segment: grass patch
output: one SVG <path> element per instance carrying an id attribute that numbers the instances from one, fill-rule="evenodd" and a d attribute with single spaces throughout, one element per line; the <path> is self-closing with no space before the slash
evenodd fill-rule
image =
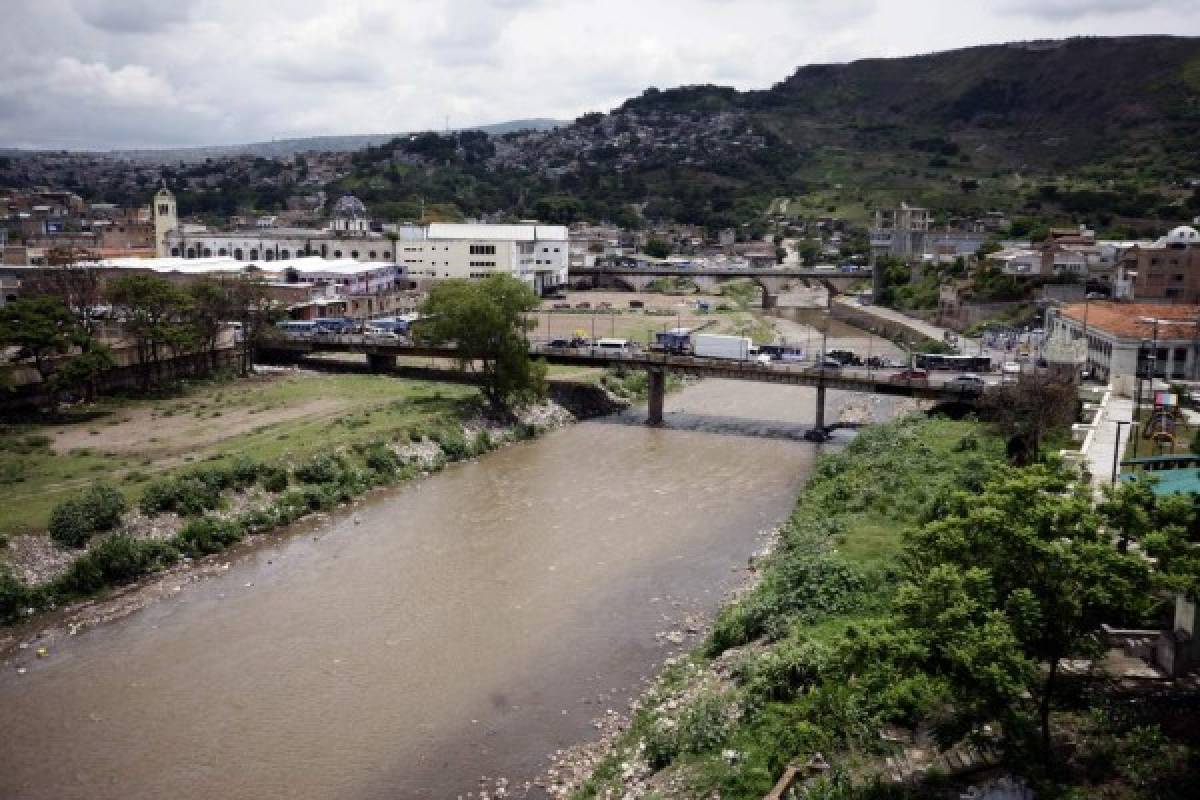
<path id="1" fill-rule="evenodd" d="M 642 755 L 654 768 L 666 768 L 687 785 L 687 797 L 760 798 L 768 792 L 787 763 L 802 762 L 816 752 L 841 753 L 851 761 L 880 754 L 879 728 L 885 724 L 909 725 L 940 700 L 934 684 L 919 671 L 896 669 L 906 646 L 887 625 L 904 533 L 925 523 L 948 492 L 981 484 L 1003 463 L 1003 443 L 975 422 L 911 417 L 863 431 L 842 453 L 821 456 L 795 509 L 783 527 L 777 551 L 764 564 L 762 582 L 750 594 L 722 610 L 702 651 L 658 681 L 647 703 L 577 797 L 620 796 L 621 764 Z M 691 695 L 681 694 L 678 670 L 704 666 L 718 658 L 729 659 L 732 681 L 724 687 L 709 687 Z M 829 796 L 867 796 L 847 793 Z"/>
<path id="2" fill-rule="evenodd" d="M 47 530 L 52 508 L 83 490 L 98 474 L 113 482 L 132 505 L 140 499 L 139 487 L 148 479 L 157 480 L 176 476 L 190 469 L 190 463 L 227 465 L 239 458 L 250 458 L 261 463 L 298 462 L 315 454 L 378 439 L 390 440 L 414 425 L 431 425 L 463 416 L 478 393 L 475 387 L 398 379 L 386 376 L 304 374 L 262 379 L 198 382 L 180 385 L 151 397 L 108 397 L 86 412 L 69 412 L 49 425 L 7 425 L 0 429 L 0 502 L 6 510 L 0 517 L 0 534 Z M 57 437 L 70 436 L 72 443 L 89 440 L 102 418 L 104 435 L 121 444 L 116 456 L 101 453 L 118 451 L 112 443 L 99 447 L 81 446 L 58 452 L 51 448 Z M 204 406 L 204 422 L 196 422 L 189 413 Z M 301 406 L 313 410 L 298 414 L 288 412 Z M 246 427 L 245 419 L 255 419 L 254 427 Z M 350 424 L 331 424 L 340 419 L 351 420 Z M 206 422 L 219 414 L 218 424 Z M 121 466 L 124 460 L 137 468 Z"/>

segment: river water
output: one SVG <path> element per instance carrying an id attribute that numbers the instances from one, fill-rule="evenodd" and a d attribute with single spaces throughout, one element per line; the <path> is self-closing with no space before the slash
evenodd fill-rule
<path id="1" fill-rule="evenodd" d="M 660 633 L 679 629 L 686 613 L 711 613 L 759 542 L 757 534 L 785 518 L 815 455 L 815 446 L 795 440 L 812 418 L 812 390 L 795 387 L 707 380 L 668 399 L 667 429 L 646 428 L 637 415 L 581 423 L 369 499 L 293 536 L 242 552 L 223 575 L 197 583 L 128 617 L 57 642 L 46 659 L 22 658 L 25 675 L 8 665 L 0 674 L 0 798 L 453 798 L 478 789 L 479 777 L 505 775 L 518 785 L 545 768 L 547 755 L 593 735 L 591 720 L 610 708 L 619 710 L 673 648 Z"/>

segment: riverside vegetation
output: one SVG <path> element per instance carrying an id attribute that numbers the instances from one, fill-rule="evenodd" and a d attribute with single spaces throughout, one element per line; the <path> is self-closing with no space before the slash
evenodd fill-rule
<path id="1" fill-rule="evenodd" d="M 48 608 L 130 581 L 181 560 L 217 552 L 249 536 L 274 529 L 310 513 L 332 509 L 375 487 L 398 483 L 488 451 L 505 442 L 532 437 L 559 418 L 552 414 L 525 416 L 503 425 L 487 424 L 476 388 L 358 375 L 302 375 L 230 385 L 219 382 L 203 385 L 170 402 L 122 404 L 108 401 L 120 425 L 140 424 L 140 432 L 126 431 L 147 449 L 121 457 L 53 451 L 54 437 L 35 432 L 6 438 L 10 443 L 0 462 L 19 462 L 23 479 L 5 487 L 40 486 L 61 498 L 32 515 L 22 514 L 21 536 L 33 535 L 42 526 L 62 548 L 85 548 L 52 580 L 33 586 L 20 580 L 11 566 L 0 560 L 0 621 L 12 622 L 34 609 Z M 194 404 L 209 431 L 223 408 L 231 428 L 227 436 L 197 444 L 182 434 L 178 442 L 161 442 L 146 431 L 166 437 L 176 409 Z M 236 410 L 249 411 L 280 405 L 303 410 L 319 398 L 323 413 L 316 416 L 283 416 L 268 424 L 239 431 Z M 179 463 L 170 446 L 189 447 L 207 453 L 202 464 Z M 170 519 L 155 536 L 138 529 L 133 519 Z M 131 460 L 154 452 L 157 477 L 135 467 Z M 87 480 L 92 462 L 107 463 L 105 481 Z M 87 462 L 81 472 L 66 464 L 80 458 Z M 70 475 L 63 488 L 63 469 Z"/>
<path id="2" fill-rule="evenodd" d="M 752 589 L 722 610 L 701 650 L 670 661 L 655 685 L 637 703 L 628 728 L 612 741 L 587 778 L 573 788 L 578 799 L 623 796 L 757 798 L 767 793 L 788 764 L 803 764 L 819 752 L 835 766 L 804 795 L 811 798 L 958 797 L 962 786 L 931 774 L 921 786 L 885 783 L 884 759 L 899 752 L 901 741 L 970 742 L 996 749 L 1008 766 L 1036 785 L 1039 797 L 1183 798 L 1198 776 L 1194 732 L 1156 718 L 1152 710 L 1106 696 L 1102 683 L 1055 675 L 1058 658 L 1099 657 L 1098 624 L 1146 624 L 1162 614 L 1156 589 L 1179 584 L 1163 544 L 1185 528 L 1191 509 L 1130 489 L 1098 506 L 1053 462 L 1017 469 L 1006 464 L 1004 439 L 979 422 L 909 417 L 863 432 L 841 453 L 822 457 Z M 1115 546 L 1113 535 L 1133 530 L 1159 559 L 1156 566 Z"/>

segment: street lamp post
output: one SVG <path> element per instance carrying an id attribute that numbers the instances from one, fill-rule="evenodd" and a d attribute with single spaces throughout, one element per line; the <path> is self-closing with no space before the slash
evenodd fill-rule
<path id="1" fill-rule="evenodd" d="M 1117 427 L 1114 443 L 1113 459 L 1111 483 L 1116 484 L 1117 480 L 1120 448 L 1122 426 L 1133 425 L 1133 420 L 1123 421 L 1118 420 L 1115 423 Z M 1136 446 L 1136 438 L 1135 440 L 1135 448 Z"/>

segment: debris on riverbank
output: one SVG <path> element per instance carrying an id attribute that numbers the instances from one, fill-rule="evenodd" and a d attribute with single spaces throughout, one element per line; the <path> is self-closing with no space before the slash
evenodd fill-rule
<path id="1" fill-rule="evenodd" d="M 63 547 L 44 535 L 25 535 L 11 538 L 6 556 L 25 598 L 0 598 L 11 605 L 6 614 L 29 620 L 39 611 L 57 610 L 58 618 L 35 637 L 46 638 L 124 616 L 171 592 L 162 590 L 163 581 L 191 582 L 215 573 L 207 562 L 222 556 L 211 554 L 243 540 L 245 534 L 282 534 L 288 524 L 302 520 L 319 518 L 334 507 L 356 502 L 353 498 L 373 489 L 389 487 L 437 471 L 450 462 L 473 458 L 510 443 L 524 440 L 573 422 L 577 417 L 552 399 L 523 409 L 513 422 L 505 424 L 477 415 L 422 435 L 415 441 L 395 442 L 387 447 L 392 460 L 373 467 L 370 455 L 342 448 L 329 455 L 350 480 L 333 495 L 322 484 L 300 485 L 296 476 L 290 489 L 287 480 L 279 491 L 267 491 L 255 485 L 220 491 L 220 505 L 203 516 L 186 517 L 172 511 L 149 513 L 141 507 L 128 510 L 113 534 L 95 537 L 82 548 Z M 134 580 L 112 581 L 125 585 L 97 599 L 76 600 L 72 589 L 62 592 L 69 604 L 62 605 L 58 585 L 80 560 L 91 557 L 94 551 L 112 537 L 124 537 L 133 542 L 157 543 L 170 551 L 172 564 Z M 219 532 L 229 540 L 210 538 L 181 540 L 196 521 L 208 519 L 233 533 Z M 18 638 L 29 638 L 28 630 L 0 638 L 0 657 L 4 656 Z M 295 509 L 289 505 L 299 492 L 305 505 Z M 296 472 L 301 464 L 284 464 L 283 469 Z"/>

